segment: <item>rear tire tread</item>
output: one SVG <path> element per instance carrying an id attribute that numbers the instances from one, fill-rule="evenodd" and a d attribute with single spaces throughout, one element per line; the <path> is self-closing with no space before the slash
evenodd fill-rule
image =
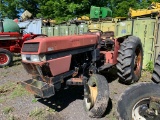
<path id="1" fill-rule="evenodd" d="M 152 76 L 152 80 L 157 83 L 159 83 L 160 81 L 160 53 L 159 53 L 156 61 L 155 64 Z"/>
<path id="2" fill-rule="evenodd" d="M 133 63 L 134 65 L 133 60 L 135 55 L 135 51 L 138 46 L 140 50 L 142 55 L 142 59 L 143 61 L 143 53 L 142 46 L 141 42 L 139 38 L 134 36 L 130 36 L 122 43 L 121 43 L 118 57 L 117 58 L 118 64 L 117 62 L 116 68 L 117 66 L 118 71 L 117 73 L 120 78 L 120 79 L 123 83 L 130 84 L 134 82 L 138 81 L 141 75 L 142 65 L 142 61 L 141 62 L 140 71 L 140 75 L 138 76 L 135 75 L 134 70 Z"/>

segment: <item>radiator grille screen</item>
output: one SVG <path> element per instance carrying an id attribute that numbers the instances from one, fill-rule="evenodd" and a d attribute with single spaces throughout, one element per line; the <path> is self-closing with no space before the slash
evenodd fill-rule
<path id="1" fill-rule="evenodd" d="M 22 48 L 22 52 L 38 52 L 39 44 L 40 43 L 24 43 L 23 47 Z"/>

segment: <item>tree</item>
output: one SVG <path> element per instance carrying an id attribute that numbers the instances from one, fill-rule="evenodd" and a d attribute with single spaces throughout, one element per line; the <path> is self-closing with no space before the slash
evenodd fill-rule
<path id="1" fill-rule="evenodd" d="M 59 21 L 65 21 L 73 18 L 82 16 L 83 15 L 88 15 L 90 12 L 90 7 L 92 6 L 103 7 L 107 6 L 111 9 L 113 13 L 113 17 L 118 17 L 116 16 L 123 17 L 127 17 L 128 15 L 129 8 L 137 9 L 148 8 L 151 3 L 151 2 L 155 0 L 128 0 L 127 1 L 123 0 L 39 0 L 0 0 L 1 1 L 0 8 L 0 16 L 3 17 L 14 18 L 18 17 L 19 13 L 21 13 L 27 10 L 32 13 L 32 16 L 35 17 L 49 19 L 55 19 Z M 160 0 L 156 0 L 155 1 L 156 2 L 160 2 Z"/>
<path id="2" fill-rule="evenodd" d="M 139 4 L 139 0 L 128 0 L 126 1 L 122 0 L 124 1 L 118 0 L 110 0 L 109 2 L 109 6 L 113 12 L 113 17 L 128 17 L 129 8 L 137 8 L 135 9 L 139 8 L 136 6 Z"/>
<path id="3" fill-rule="evenodd" d="M 113 17 L 128 17 L 129 8 L 136 9 L 134 10 L 139 9 L 147 9 L 151 3 L 151 1 L 149 0 L 128 0 L 126 1 L 122 0 L 124 1 L 118 0 L 110 0 L 108 6 L 109 4 L 109 6 L 113 12 Z"/>
<path id="4" fill-rule="evenodd" d="M 21 13 L 25 11 L 26 10 L 27 10 L 32 13 L 32 16 L 36 16 L 36 15 L 39 11 L 39 5 L 38 1 L 40 0 L 1 0 L 0 3 L 1 1 L 0 6 L 0 17 L 4 18 L 6 17 L 11 19 L 18 18 L 20 14 Z"/>
<path id="5" fill-rule="evenodd" d="M 79 15 L 83 15 L 87 13 L 88 13 L 90 12 L 86 10 L 89 9 L 89 1 L 87 0 L 44 0 L 39 4 L 40 6 L 40 12 L 36 15 L 39 17 L 41 17 L 51 19 L 56 19 L 54 18 L 61 20 L 61 21 L 65 20 L 69 20 L 67 19 L 72 18 Z"/>
<path id="6" fill-rule="evenodd" d="M 13 19 L 19 17 L 18 13 L 19 13 L 18 9 L 17 2 L 16 0 L 1 0 L 0 3 L 0 17 L 3 18 L 9 18 Z"/>
<path id="7" fill-rule="evenodd" d="M 18 7 L 20 12 L 22 13 L 23 12 L 26 10 L 28 10 L 31 14 L 32 12 L 32 16 L 35 17 L 36 17 L 36 15 L 39 11 L 39 0 L 17 0 L 17 1 L 19 5 Z"/>

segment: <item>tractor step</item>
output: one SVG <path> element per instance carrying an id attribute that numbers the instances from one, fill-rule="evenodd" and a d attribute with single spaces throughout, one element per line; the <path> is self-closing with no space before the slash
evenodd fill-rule
<path id="1" fill-rule="evenodd" d="M 78 78 L 72 78 L 68 80 L 67 80 L 66 84 L 69 85 L 83 85 L 83 83 L 82 79 Z"/>

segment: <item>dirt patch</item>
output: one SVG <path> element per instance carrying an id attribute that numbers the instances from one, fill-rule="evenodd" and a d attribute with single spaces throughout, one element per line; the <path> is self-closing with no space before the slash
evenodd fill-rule
<path id="1" fill-rule="evenodd" d="M 61 91 L 56 92 L 56 95 L 48 99 L 35 99 L 34 96 L 25 91 L 22 87 L 17 84 L 17 82 L 30 79 L 32 77 L 31 76 L 27 74 L 22 65 L 17 64 L 13 66 L 6 68 L 0 68 L 0 116 L 1 120 L 13 119 L 20 120 L 25 120 L 23 119 L 32 120 L 40 120 L 41 118 L 44 120 L 53 120 L 51 119 L 58 120 L 97 120 L 97 119 L 89 118 L 85 111 L 83 107 L 83 87 L 78 87 L 74 86 L 67 89 L 59 90 Z M 107 72 L 102 74 L 105 76 L 108 81 L 109 85 L 110 96 L 109 105 L 103 118 L 98 119 L 99 120 L 116 120 L 116 107 L 117 101 L 120 95 L 129 85 L 125 85 L 118 82 L 118 79 L 116 75 L 116 69 Z M 151 75 L 149 72 L 143 71 L 142 76 L 142 77 L 139 82 L 150 82 Z M 3 112 L 6 111 L 5 113 Z"/>

